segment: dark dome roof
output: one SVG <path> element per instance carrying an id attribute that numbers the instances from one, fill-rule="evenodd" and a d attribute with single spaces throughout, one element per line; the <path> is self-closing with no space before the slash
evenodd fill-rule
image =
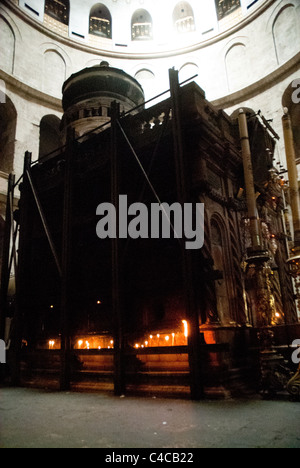
<path id="1" fill-rule="evenodd" d="M 101 62 L 101 64 L 90 68 L 86 68 L 70 77 L 63 85 L 63 107 L 65 112 L 70 106 L 86 100 L 97 97 L 108 97 L 114 100 L 131 102 L 133 107 L 144 103 L 144 91 L 138 81 L 126 73 L 122 70 L 116 68 L 110 67 L 107 62 Z"/>

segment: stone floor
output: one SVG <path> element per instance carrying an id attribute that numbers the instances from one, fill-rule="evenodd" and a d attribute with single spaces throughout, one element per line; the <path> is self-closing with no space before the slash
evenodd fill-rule
<path id="1" fill-rule="evenodd" d="M 0 388 L 0 448 L 191 448 L 300 448 L 300 403 L 283 400 L 264 401 L 258 397 L 246 399 L 206 400 L 201 402 L 151 397 L 116 397 L 109 393 L 55 392 L 35 389 L 17 388 Z"/>

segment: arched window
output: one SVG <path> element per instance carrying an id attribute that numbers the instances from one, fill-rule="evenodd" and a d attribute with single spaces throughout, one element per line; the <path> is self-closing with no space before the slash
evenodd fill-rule
<path id="1" fill-rule="evenodd" d="M 188 2 L 180 2 L 175 8 L 173 15 L 173 23 L 175 28 L 178 33 L 186 33 L 191 32 L 195 30 L 195 24 L 194 13 L 192 8 Z"/>
<path id="2" fill-rule="evenodd" d="M 69 15 L 70 9 L 69 0 L 45 0 L 45 14 L 46 14 L 60 22 L 66 25 L 70 24 L 69 23 Z"/>
<path id="3" fill-rule="evenodd" d="M 138 40 L 153 40 L 153 24 L 151 14 L 145 10 L 141 9 L 135 12 L 132 18 L 131 27 L 131 33 L 133 41 Z"/>
<path id="4" fill-rule="evenodd" d="M 105 38 L 112 39 L 112 19 L 109 9 L 104 5 L 99 3 L 94 6 L 91 10 L 90 14 L 89 29 L 89 33 L 93 35 L 98 36 Z"/>
<path id="5" fill-rule="evenodd" d="M 240 0 L 215 0 L 216 2 L 216 6 L 218 19 L 219 21 L 221 20 L 228 15 L 238 8 L 242 6 Z"/>

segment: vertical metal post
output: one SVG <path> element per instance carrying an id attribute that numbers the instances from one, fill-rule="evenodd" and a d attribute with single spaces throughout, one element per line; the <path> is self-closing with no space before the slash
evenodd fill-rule
<path id="1" fill-rule="evenodd" d="M 204 398 L 204 387 L 202 367 L 202 353 L 199 326 L 199 314 L 195 288 L 195 275 L 194 254 L 192 250 L 185 249 L 184 242 L 182 242 L 182 253 L 183 273 L 187 319 L 189 323 L 188 347 L 189 353 L 190 378 L 191 398 L 194 400 L 199 400 Z M 171 95 L 172 107 L 172 117 L 174 148 L 174 155 L 176 172 L 177 192 L 178 200 L 182 205 L 188 202 L 187 179 L 187 170 L 185 157 L 182 131 L 180 91 L 178 71 L 170 68 L 169 73 Z"/>
<path id="2" fill-rule="evenodd" d="M 261 249 L 261 241 L 258 217 L 257 211 L 255 189 L 253 173 L 252 161 L 249 137 L 247 119 L 244 109 L 240 109 L 238 118 L 243 161 L 244 175 L 245 181 L 247 202 L 248 214 L 250 221 L 250 227 L 251 243 L 253 251 L 257 251 Z"/>
<path id="3" fill-rule="evenodd" d="M 291 118 L 287 110 L 282 118 L 287 164 L 289 182 L 290 202 L 292 213 L 294 237 L 293 241 L 292 258 L 288 259 L 289 267 L 293 269 L 289 271 L 295 279 L 295 284 L 298 298 L 299 300 L 300 282 L 300 213 L 300 203 L 298 179 L 296 160 L 296 156 L 292 123 Z M 300 398 L 300 364 L 297 371 L 287 384 L 287 391 L 295 398 Z"/>
<path id="4" fill-rule="evenodd" d="M 297 253 L 300 253 L 300 200 L 299 193 L 298 176 L 296 162 L 296 156 L 293 135 L 293 130 L 290 116 L 287 112 L 282 118 L 283 129 L 284 133 L 284 138 L 286 154 L 289 183 L 290 200 L 290 204 L 292 211 L 293 222 L 294 230 L 294 246 Z"/>
<path id="5" fill-rule="evenodd" d="M 12 328 L 11 345 L 9 355 L 11 375 L 11 381 L 12 385 L 19 385 L 21 380 L 21 369 L 20 369 L 23 326 L 23 320 L 26 318 L 28 310 L 28 296 L 30 293 L 30 285 L 28 281 L 28 256 L 30 251 L 29 247 L 31 239 L 31 231 L 32 225 L 30 217 L 32 212 L 31 207 L 32 196 L 29 181 L 27 175 L 31 168 L 32 156 L 31 152 L 25 152 L 23 179 L 20 189 L 21 193 L 20 206 L 20 223 L 19 244 L 18 267 L 16 274 L 16 302 Z"/>
<path id="6" fill-rule="evenodd" d="M 61 358 L 60 381 L 60 390 L 65 391 L 70 389 L 71 376 L 70 361 L 71 342 L 70 331 L 71 301 L 71 269 L 72 247 L 72 186 L 73 179 L 72 162 L 74 155 L 74 135 L 72 131 L 68 135 L 68 142 L 65 157 L 64 190 L 62 238 L 61 281 Z"/>
<path id="7" fill-rule="evenodd" d="M 120 295 L 120 274 L 119 241 L 118 237 L 119 233 L 119 174 L 118 153 L 117 146 L 118 142 L 117 135 L 117 123 L 120 113 L 120 105 L 114 101 L 111 105 L 111 201 L 116 210 L 116 231 L 117 235 L 115 239 L 112 239 L 112 302 L 114 326 L 114 391 L 116 395 L 122 395 L 125 391 L 125 381 L 123 355 L 124 356 L 123 350 L 124 346 L 123 339 L 122 309 Z"/>
<path id="8" fill-rule="evenodd" d="M 238 112 L 238 120 L 242 154 L 247 203 L 248 217 L 250 221 L 250 226 L 251 246 L 248 250 L 248 255 L 255 265 L 255 286 L 254 290 L 256 310 L 253 318 L 255 327 L 266 327 L 270 325 L 272 312 L 270 307 L 267 295 L 268 287 L 268 281 L 264 269 L 265 264 L 269 259 L 268 252 L 263 251 L 260 224 L 256 201 L 255 188 L 251 150 L 249 136 L 247 117 L 245 110 L 242 107 Z"/>
<path id="9" fill-rule="evenodd" d="M 11 213 L 13 209 L 13 206 L 11 206 L 11 200 L 13 204 L 14 192 L 15 176 L 12 174 L 9 175 L 8 186 L 6 208 L 6 214 L 4 236 L 3 244 L 2 263 L 1 280 L 0 303 L 0 339 L 3 340 L 5 339 L 5 325 L 6 319 L 7 297 L 10 275 L 10 270 L 9 265 L 11 236 L 12 222 L 12 218 Z"/>

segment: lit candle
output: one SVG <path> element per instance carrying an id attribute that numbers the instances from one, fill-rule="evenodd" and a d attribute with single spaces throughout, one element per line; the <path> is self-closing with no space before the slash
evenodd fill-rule
<path id="1" fill-rule="evenodd" d="M 187 339 L 188 337 L 188 324 L 186 320 L 182 320 L 182 322 L 184 326 L 184 335 Z"/>

